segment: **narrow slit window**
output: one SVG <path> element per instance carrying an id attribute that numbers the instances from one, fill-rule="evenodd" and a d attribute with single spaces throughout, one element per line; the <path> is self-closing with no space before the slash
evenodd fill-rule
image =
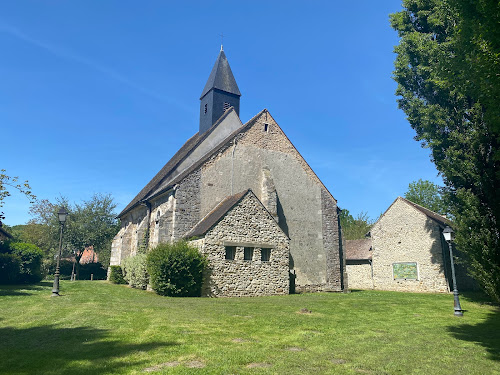
<path id="1" fill-rule="evenodd" d="M 270 248 L 262 248 L 261 251 L 261 261 L 266 262 L 270 260 L 271 250 Z"/>
<path id="2" fill-rule="evenodd" d="M 235 259 L 236 247 L 234 246 L 226 246 L 225 249 L 225 259 L 228 260 L 233 260 Z"/>
<path id="3" fill-rule="evenodd" d="M 264 131 L 267 132 L 268 132 L 269 124 L 265 123 L 264 126 Z"/>
<path id="4" fill-rule="evenodd" d="M 208 104 L 205 104 L 204 107 L 204 114 L 206 114 L 208 110 Z"/>
<path id="5" fill-rule="evenodd" d="M 253 253 L 254 249 L 251 247 L 244 247 L 244 260 L 249 261 L 251 261 L 253 258 Z"/>

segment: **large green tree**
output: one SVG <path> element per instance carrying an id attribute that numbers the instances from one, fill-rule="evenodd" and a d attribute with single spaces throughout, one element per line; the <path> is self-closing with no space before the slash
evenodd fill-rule
<path id="1" fill-rule="evenodd" d="M 64 237 L 68 248 L 74 252 L 77 263 L 78 263 L 86 247 L 93 246 L 94 251 L 99 255 L 99 261 L 105 266 L 109 265 L 109 260 L 112 240 L 119 230 L 120 226 L 115 213 L 116 205 L 110 195 L 96 194 L 89 199 L 80 204 L 69 205 L 66 201 L 59 202 L 67 206 L 69 213 L 69 217 L 66 225 Z"/>
<path id="2" fill-rule="evenodd" d="M 462 252 L 466 254 L 472 275 L 495 300 L 500 301 L 500 194 L 496 193 L 500 186 L 500 37 L 500 3 L 496 0 L 403 0 L 403 10 L 391 15 L 391 25 L 399 34 L 401 43 L 395 48 L 396 56 L 394 78 L 398 84 L 397 91 L 399 107 L 404 110 L 412 127 L 416 132 L 416 139 L 431 150 L 433 160 L 443 177 L 446 192 L 450 199 L 450 210 L 455 219 L 456 241 Z"/>
<path id="3" fill-rule="evenodd" d="M 442 215 L 446 214 L 448 210 L 441 192 L 441 187 L 431 182 L 431 181 L 419 179 L 418 181 L 414 181 L 409 184 L 407 192 L 404 194 L 404 198 L 410 201 Z"/>
<path id="4" fill-rule="evenodd" d="M 74 255 L 78 265 L 85 249 L 89 246 L 93 246 L 94 251 L 98 254 L 100 262 L 106 267 L 109 263 L 111 241 L 118 231 L 120 226 L 115 213 L 116 205 L 110 195 L 102 194 L 94 194 L 91 198 L 81 203 L 72 204 L 65 198 L 59 198 L 56 203 L 52 203 L 47 200 L 40 200 L 31 207 L 30 212 L 33 218 L 28 224 L 19 229 L 19 233 L 15 235 L 24 241 L 34 243 L 41 247 L 48 256 L 54 255 L 58 248 L 59 234 L 59 224 L 57 212 L 61 206 L 65 206 L 69 213 L 64 229 L 64 251 L 69 255 Z"/>
<path id="5" fill-rule="evenodd" d="M 348 210 L 342 208 L 340 215 L 340 220 L 342 231 L 343 239 L 348 240 L 364 239 L 366 234 L 369 232 L 374 222 L 369 218 L 367 213 L 363 212 L 359 213 L 356 217 L 352 216 Z"/>

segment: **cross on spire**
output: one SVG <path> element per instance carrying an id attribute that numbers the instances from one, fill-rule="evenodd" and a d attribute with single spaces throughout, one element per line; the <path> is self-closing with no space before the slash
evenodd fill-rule
<path id="1" fill-rule="evenodd" d="M 218 35 L 221 37 L 221 52 L 223 49 L 223 42 L 224 34 L 222 33 Z"/>

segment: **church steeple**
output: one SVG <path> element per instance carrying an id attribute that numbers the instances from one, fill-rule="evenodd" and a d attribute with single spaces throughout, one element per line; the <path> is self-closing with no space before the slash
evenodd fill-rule
<path id="1" fill-rule="evenodd" d="M 209 129 L 224 113 L 229 107 L 233 107 L 239 116 L 239 107 L 241 94 L 235 80 L 224 52 L 222 46 L 220 52 L 214 65 L 200 98 L 200 125 L 199 132 L 202 133 Z"/>

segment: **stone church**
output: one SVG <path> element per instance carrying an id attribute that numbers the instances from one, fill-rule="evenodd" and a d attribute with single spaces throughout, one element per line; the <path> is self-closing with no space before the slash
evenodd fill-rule
<path id="1" fill-rule="evenodd" d="M 188 239 L 207 256 L 210 266 L 203 291 L 204 295 L 217 296 L 243 296 L 281 294 L 297 291 L 340 291 L 346 289 L 345 256 L 342 250 L 337 202 L 294 146 L 268 111 L 264 109 L 243 125 L 239 117 L 241 94 L 222 47 L 201 95 L 199 130 L 177 152 L 125 208 L 119 215 L 122 227 L 112 242 L 111 265 L 120 265 L 124 259 L 162 242 Z"/>

